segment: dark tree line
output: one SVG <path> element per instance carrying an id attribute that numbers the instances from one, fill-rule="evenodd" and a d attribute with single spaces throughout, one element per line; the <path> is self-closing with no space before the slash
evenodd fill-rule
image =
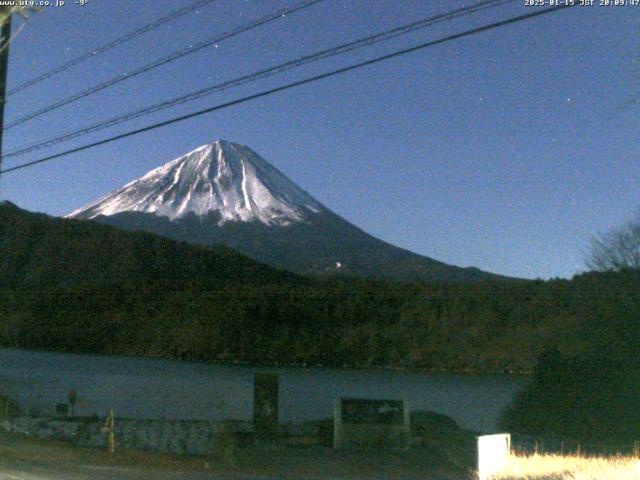
<path id="1" fill-rule="evenodd" d="M 455 371 L 535 371 L 535 380 L 504 418 L 509 430 L 583 437 L 609 432 L 616 437 L 630 436 L 633 428 L 639 428 L 637 401 L 640 349 L 640 271 L 632 269 L 587 273 L 568 280 L 534 281 L 501 281 L 450 284 L 400 283 L 345 277 L 303 277 L 272 269 L 225 248 L 201 248 L 141 233 L 119 231 L 107 226 L 30 214 L 9 205 L 0 205 L 0 344 L 4 346 L 57 351 L 155 356 L 209 362 L 241 362 L 370 367 L 408 367 Z"/>
<path id="2" fill-rule="evenodd" d="M 503 419 L 503 426 L 511 431 L 576 440 L 596 444 L 628 444 L 640 438 L 640 320 L 640 270 L 626 269 L 618 272 L 590 273 L 573 280 L 579 302 L 575 313 L 580 320 L 577 339 L 581 348 L 574 352 L 562 352 L 552 346 L 538 359 L 533 384 L 518 397 Z"/>

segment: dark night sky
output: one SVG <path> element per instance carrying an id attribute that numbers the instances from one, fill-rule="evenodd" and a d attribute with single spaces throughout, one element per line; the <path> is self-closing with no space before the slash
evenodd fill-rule
<path id="1" fill-rule="evenodd" d="M 4 176 L 0 194 L 25 209 L 63 215 L 191 149 L 220 138 L 250 146 L 332 210 L 381 239 L 449 263 L 523 277 L 567 277 L 582 270 L 589 237 L 630 219 L 640 204 L 640 104 L 632 102 L 640 95 L 640 7 L 578 7 L 449 43 L 363 69 Z M 459 1 L 359 0 L 329 0 L 125 82 L 5 132 L 5 152 L 187 92 L 378 31 L 467 4 Z M 296 2 L 220 0 L 8 99 L 6 117 L 8 121 L 178 49 Z M 48 7 L 33 16 L 11 46 L 9 88 L 186 4 L 185 0 L 91 0 L 84 6 Z M 5 167 L 260 90 L 533 9 L 517 2 L 491 11 L 450 22 L 382 44 L 180 106 L 54 148 L 6 161 Z"/>

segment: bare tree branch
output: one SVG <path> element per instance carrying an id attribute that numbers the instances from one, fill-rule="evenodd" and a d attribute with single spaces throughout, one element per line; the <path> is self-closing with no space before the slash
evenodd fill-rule
<path id="1" fill-rule="evenodd" d="M 37 12 L 41 10 L 35 7 L 13 6 L 0 6 L 0 26 L 4 25 L 5 22 L 9 19 L 11 15 L 16 14 L 23 18 L 23 22 L 21 26 L 15 31 L 0 50 L 1 53 L 21 32 L 25 26 L 28 19 L 28 13 Z"/>
<path id="2" fill-rule="evenodd" d="M 586 262 L 588 267 L 593 270 L 601 271 L 631 269 L 640 269 L 640 212 L 636 218 L 623 226 L 603 235 L 599 235 L 591 240 L 591 248 Z"/>

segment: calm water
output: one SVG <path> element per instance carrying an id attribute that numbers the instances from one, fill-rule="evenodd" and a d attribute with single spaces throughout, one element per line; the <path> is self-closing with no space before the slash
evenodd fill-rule
<path id="1" fill-rule="evenodd" d="M 10 349 L 0 349 L 0 394 L 13 400 L 24 409 L 43 414 L 53 413 L 56 403 L 66 402 L 69 389 L 77 390 L 76 415 L 102 414 L 113 407 L 117 416 L 140 418 L 199 419 L 227 419 L 248 420 L 252 419 L 253 377 L 256 372 L 278 373 L 280 377 L 280 420 L 284 422 L 327 418 L 333 416 L 333 399 L 340 397 L 406 399 L 412 410 L 430 410 L 451 416 L 463 427 L 486 432 L 495 431 L 497 417 L 518 391 L 524 388 L 530 380 L 524 376 L 491 375 L 432 374 L 413 372 L 345 370 L 313 368 L 262 368 L 239 366 L 220 366 L 165 360 L 23 351 Z"/>

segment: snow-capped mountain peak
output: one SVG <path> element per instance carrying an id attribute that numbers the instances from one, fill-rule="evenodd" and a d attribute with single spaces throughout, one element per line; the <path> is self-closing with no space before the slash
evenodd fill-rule
<path id="1" fill-rule="evenodd" d="M 91 219 L 101 215 L 110 216 L 123 212 L 137 212 L 150 213 L 174 220 L 192 214 L 200 216 L 215 212 L 220 214 L 220 224 L 228 222 L 247 222 L 258 221 L 268 225 L 284 225 L 304 221 L 310 215 L 320 213 L 323 209 L 321 204 L 249 148 L 239 144 L 219 140 L 213 143 L 201 146 L 187 154 L 165 164 L 92 203 L 69 214 L 68 217 Z"/>

